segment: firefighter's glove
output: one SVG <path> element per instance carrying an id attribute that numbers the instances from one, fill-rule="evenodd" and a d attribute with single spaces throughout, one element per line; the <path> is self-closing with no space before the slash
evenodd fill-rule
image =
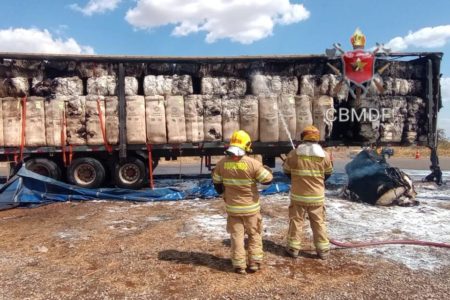
<path id="1" fill-rule="evenodd" d="M 265 165 L 263 165 L 264 168 L 272 174 L 273 172 L 273 170 L 269 167 Z"/>

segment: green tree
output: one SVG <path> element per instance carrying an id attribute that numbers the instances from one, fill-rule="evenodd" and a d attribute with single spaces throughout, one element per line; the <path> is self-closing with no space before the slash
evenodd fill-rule
<path id="1" fill-rule="evenodd" d="M 445 129 L 439 128 L 437 130 L 437 137 L 439 142 L 447 142 L 449 141 L 445 131 Z"/>

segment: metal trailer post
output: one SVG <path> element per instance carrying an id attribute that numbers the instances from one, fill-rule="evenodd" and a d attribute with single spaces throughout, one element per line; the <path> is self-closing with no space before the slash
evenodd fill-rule
<path id="1" fill-rule="evenodd" d="M 436 86 L 434 81 L 433 62 L 429 57 L 427 60 L 427 71 L 426 92 L 426 96 L 428 100 L 427 110 L 428 120 L 428 145 L 431 150 L 430 156 L 430 160 L 431 164 L 430 167 L 431 173 L 425 177 L 424 181 L 435 181 L 437 185 L 442 185 L 442 172 L 439 165 L 439 160 L 437 151 L 438 147 L 437 122 L 437 114 L 440 108 L 440 101 L 439 76 L 440 69 L 436 69 L 436 77 L 438 81 Z"/>
<path id="2" fill-rule="evenodd" d="M 118 94 L 119 116 L 119 159 L 121 160 L 127 157 L 127 152 L 126 121 L 126 112 L 125 89 L 125 75 L 123 63 L 119 63 L 118 86 Z"/>

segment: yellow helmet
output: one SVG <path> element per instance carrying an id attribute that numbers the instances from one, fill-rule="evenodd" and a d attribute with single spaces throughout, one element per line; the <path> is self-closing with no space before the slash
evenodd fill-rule
<path id="1" fill-rule="evenodd" d="M 301 135 L 302 140 L 305 141 L 318 142 L 320 139 L 320 132 L 315 126 L 311 125 L 305 127 Z"/>
<path id="2" fill-rule="evenodd" d="M 240 131 L 235 131 L 232 135 L 230 141 L 230 146 L 227 150 L 227 152 L 229 152 L 237 156 L 241 156 L 245 155 L 246 152 L 252 152 L 251 147 L 251 139 L 248 133 L 242 130 L 238 130 Z"/>

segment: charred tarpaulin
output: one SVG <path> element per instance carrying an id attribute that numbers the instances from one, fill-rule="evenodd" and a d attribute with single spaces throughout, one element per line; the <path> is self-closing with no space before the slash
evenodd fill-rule
<path id="1" fill-rule="evenodd" d="M 415 198 L 416 194 L 412 180 L 409 176 L 397 168 L 391 167 L 385 160 L 382 154 L 380 155 L 372 150 L 362 150 L 346 167 L 346 172 L 348 176 L 348 183 L 343 196 L 351 200 L 365 202 L 373 205 L 386 206 L 394 205 L 407 206 L 412 206 L 420 204 Z"/>

